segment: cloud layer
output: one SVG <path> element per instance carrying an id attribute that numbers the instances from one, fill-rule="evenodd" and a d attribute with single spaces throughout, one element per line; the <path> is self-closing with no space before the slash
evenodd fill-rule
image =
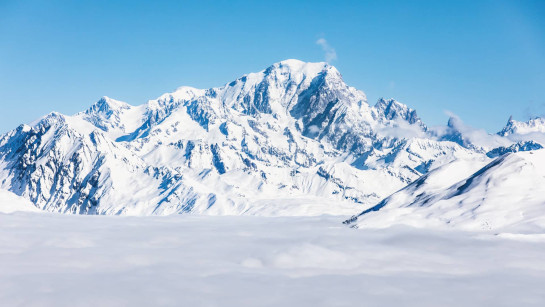
<path id="1" fill-rule="evenodd" d="M 324 55 L 326 61 L 329 62 L 333 61 L 337 59 L 337 55 L 335 49 L 329 45 L 329 44 L 326 39 L 322 38 L 321 38 L 316 41 L 317 46 L 318 45 L 321 46 L 321 47 L 325 54 Z"/>

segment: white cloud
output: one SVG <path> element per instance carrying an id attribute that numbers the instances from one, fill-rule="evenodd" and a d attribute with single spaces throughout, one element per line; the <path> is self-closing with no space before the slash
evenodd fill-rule
<path id="1" fill-rule="evenodd" d="M 325 54 L 324 55 L 326 61 L 329 62 L 333 61 L 337 59 L 337 55 L 335 49 L 329 45 L 329 44 L 326 39 L 322 38 L 321 38 L 316 41 L 317 46 L 318 45 L 320 45 Z"/>
<path id="2" fill-rule="evenodd" d="M 429 129 L 440 137 L 444 136 L 447 134 L 460 133 L 464 142 L 470 145 L 487 150 L 502 146 L 509 146 L 513 142 L 496 134 L 489 134 L 486 130 L 475 128 L 463 122 L 458 115 L 445 109 L 445 114 L 449 116 L 449 122 L 448 127 L 433 127 Z"/>
<path id="3" fill-rule="evenodd" d="M 421 130 L 420 126 L 416 125 L 412 125 L 408 123 L 401 121 L 392 126 L 383 125 L 379 125 L 377 128 L 380 134 L 388 135 L 399 138 L 403 138 L 407 139 L 414 138 L 426 138 L 426 133 Z"/>
<path id="4" fill-rule="evenodd" d="M 390 90 L 394 90 L 396 86 L 396 85 L 395 81 L 390 81 L 389 84 L 389 88 Z"/>

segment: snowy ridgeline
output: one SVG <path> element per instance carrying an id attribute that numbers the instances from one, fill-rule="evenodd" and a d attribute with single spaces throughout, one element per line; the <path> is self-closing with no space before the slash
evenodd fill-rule
<path id="1" fill-rule="evenodd" d="M 340 225 L 337 217 L 314 217 L 196 216 L 188 215 L 160 217 L 94 216 L 70 216 L 55 214 L 16 213 L 8 215 L 0 213 L 0 302 L 3 306 L 298 306 L 543 306 L 545 302 L 543 287 L 545 283 L 545 237 L 541 235 L 508 235 L 420 230 L 408 227 L 391 227 L 387 229 L 358 231 Z"/>
<path id="2" fill-rule="evenodd" d="M 545 229 L 545 149 L 504 155 L 488 163 L 462 160 L 455 161 L 431 171 L 401 190 L 393 194 L 376 205 L 344 222 L 355 227 L 386 227 L 396 224 L 405 224 L 418 227 L 451 226 L 466 230 L 490 230 L 502 232 L 533 233 L 542 233 Z M 480 163 L 480 167 L 475 172 L 476 166 Z"/>
<path id="3" fill-rule="evenodd" d="M 487 164 L 512 159 L 504 157 L 512 152 L 529 151 L 538 153 L 545 142 L 545 122 L 538 118 L 525 123 L 509 120 L 505 128 L 493 135 L 466 126 L 458 118 L 452 117 L 445 127 L 427 127 L 412 109 L 392 99 L 381 99 L 373 106 L 369 105 L 364 93 L 346 85 L 335 68 L 325 63 L 308 63 L 287 59 L 260 72 L 247 74 L 221 87 L 205 90 L 183 87 L 137 107 L 105 97 L 85 111 L 72 116 L 52 113 L 37 121 L 8 132 L 0 138 L 0 188 L 10 191 L 30 201 L 36 207 L 46 211 L 79 214 L 129 215 L 166 215 L 176 213 L 223 215 L 306 216 L 328 214 L 348 216 L 387 204 L 381 211 L 358 218 L 358 227 L 371 224 L 370 217 L 386 211 L 396 217 L 410 211 L 416 216 L 433 216 L 433 223 L 472 225 L 476 229 L 502 227 L 519 221 L 542 216 L 537 197 L 539 186 L 517 189 L 512 183 L 511 199 L 492 191 L 497 185 L 477 180 L 452 197 L 457 184 Z M 482 210 L 494 210 L 491 202 L 496 196 L 504 200 L 496 217 L 480 214 Z M 505 167 L 493 176 L 499 182 L 519 169 Z M 447 197 L 449 204 L 442 201 L 440 211 L 434 204 Z M 500 217 L 509 212 L 523 218 Z M 535 177 L 543 173 L 541 168 L 535 168 Z M 425 179 L 439 177 L 440 184 Z M 506 203 L 523 199 L 530 202 Z M 461 221 L 474 219 L 473 224 Z"/>

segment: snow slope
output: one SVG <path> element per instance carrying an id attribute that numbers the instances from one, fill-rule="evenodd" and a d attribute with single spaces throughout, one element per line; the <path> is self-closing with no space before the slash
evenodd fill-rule
<path id="1" fill-rule="evenodd" d="M 486 160 L 468 161 L 457 161 L 435 169 L 401 190 L 386 198 L 373 207 L 345 222 L 358 227 L 385 227 L 395 224 L 406 224 L 419 227 L 438 226 L 449 226 L 467 230 L 488 230 L 523 233 L 543 232 L 545 228 L 545 149 L 531 151 L 505 154 L 490 162 Z"/>
<path id="2" fill-rule="evenodd" d="M 0 190 L 0 213 L 10 213 L 22 211 L 39 212 L 39 211 L 30 201 L 11 192 L 1 189 Z"/>

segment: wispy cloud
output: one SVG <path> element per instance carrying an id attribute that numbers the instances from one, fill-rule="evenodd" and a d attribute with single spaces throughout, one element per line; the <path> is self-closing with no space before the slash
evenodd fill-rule
<path id="1" fill-rule="evenodd" d="M 318 45 L 321 46 L 321 47 L 325 54 L 324 55 L 326 62 L 330 62 L 335 60 L 337 59 L 337 55 L 335 49 L 329 45 L 329 44 L 325 38 L 321 38 L 316 41 L 317 46 Z"/>
<path id="2" fill-rule="evenodd" d="M 532 100 L 529 105 L 524 109 L 524 115 L 526 119 L 532 119 L 538 117 L 545 117 L 545 102 L 540 103 L 536 103 Z"/>
<path id="3" fill-rule="evenodd" d="M 390 81 L 388 86 L 389 90 L 394 90 L 396 86 L 396 85 L 395 81 Z"/>

